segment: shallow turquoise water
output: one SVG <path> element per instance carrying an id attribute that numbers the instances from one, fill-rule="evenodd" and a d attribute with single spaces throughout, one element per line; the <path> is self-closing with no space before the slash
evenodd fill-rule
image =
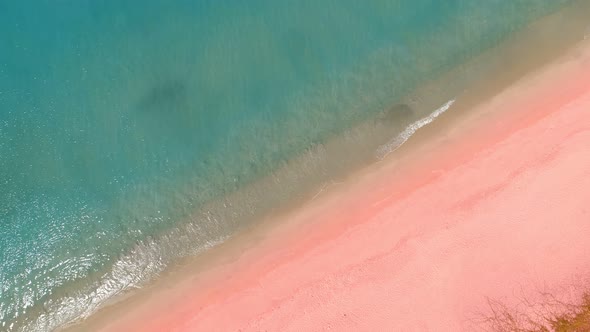
<path id="1" fill-rule="evenodd" d="M 176 258 L 196 252 L 227 237 L 240 226 L 241 214 L 220 203 L 222 213 L 207 213 L 207 208 L 229 194 L 267 174 L 309 148 L 382 111 L 422 81 L 429 79 L 491 46 L 531 20 L 568 2 L 549 0 L 440 1 L 436 0 L 208 1 L 66 1 L 0 1 L 0 330 L 49 329 L 93 311 L 102 301 L 152 277 Z M 255 198 L 244 197 L 242 210 L 254 205 Z"/>

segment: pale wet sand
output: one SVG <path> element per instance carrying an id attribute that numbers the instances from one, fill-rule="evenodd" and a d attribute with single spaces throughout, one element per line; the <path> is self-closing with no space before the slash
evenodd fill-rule
<path id="1" fill-rule="evenodd" d="M 403 158 L 391 158 L 370 167 L 287 216 L 263 235 L 243 235 L 249 246 L 230 244 L 212 254 L 210 268 L 198 274 L 185 276 L 136 298 L 132 306 L 107 312 L 81 327 L 109 331 L 312 331 L 316 330 L 361 331 L 454 331 L 486 328 L 478 321 L 486 312 L 489 299 L 502 301 L 510 306 L 525 298 L 533 300 L 541 289 L 570 297 L 585 286 L 575 282 L 590 277 L 590 207 L 590 47 L 587 43 L 579 46 L 562 58 L 523 79 L 461 118 L 426 142 L 405 149 Z"/>

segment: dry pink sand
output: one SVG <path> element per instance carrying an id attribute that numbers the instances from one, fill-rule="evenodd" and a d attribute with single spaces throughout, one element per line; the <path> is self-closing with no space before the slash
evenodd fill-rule
<path id="1" fill-rule="evenodd" d="M 385 161 L 352 183 L 325 195 L 287 218 L 256 246 L 232 261 L 215 267 L 193 279 L 187 277 L 169 289 L 157 291 L 119 317 L 102 324 L 101 328 L 110 331 L 446 331 L 478 330 L 478 316 L 486 310 L 486 298 L 504 301 L 510 306 L 523 297 L 532 298 L 541 290 L 561 292 L 575 282 L 590 276 L 590 47 L 581 47 L 563 59 L 522 80 L 473 112 L 477 116 L 448 130 L 426 155 L 417 156 L 412 167 L 406 167 L 403 173 L 394 162 Z"/>

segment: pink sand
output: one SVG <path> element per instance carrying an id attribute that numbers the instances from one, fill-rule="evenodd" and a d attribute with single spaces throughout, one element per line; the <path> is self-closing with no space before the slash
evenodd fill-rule
<path id="1" fill-rule="evenodd" d="M 478 314 L 486 311 L 486 298 L 514 303 L 519 297 L 533 297 L 541 290 L 559 290 L 590 276 L 590 47 L 584 47 L 537 73 L 524 79 L 472 112 L 476 116 L 455 125 L 425 151 L 418 149 L 414 161 L 406 166 L 387 160 L 339 189 L 335 189 L 284 220 L 257 245 L 229 263 L 222 264 L 193 279 L 187 278 L 168 289 L 161 289 L 117 319 L 113 319 L 101 328 L 110 331 L 455 331 L 479 329 Z"/>

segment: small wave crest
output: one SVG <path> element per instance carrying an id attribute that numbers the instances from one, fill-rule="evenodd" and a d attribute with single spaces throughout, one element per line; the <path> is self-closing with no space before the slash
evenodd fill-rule
<path id="1" fill-rule="evenodd" d="M 207 250 L 224 241 L 228 236 L 219 236 L 213 240 L 204 238 L 204 233 L 198 223 L 192 222 L 174 230 L 156 240 L 150 239 L 137 244 L 132 250 L 117 260 L 112 266 L 109 271 L 93 282 L 88 284 L 84 287 L 74 290 L 44 304 L 43 313 L 16 330 L 27 331 L 49 331 L 64 327 L 88 317 L 107 304 L 116 300 L 123 294 L 146 285 L 150 281 L 159 276 L 168 266 L 179 258 L 197 254 Z M 193 244 L 200 240 L 199 247 Z"/>
<path id="2" fill-rule="evenodd" d="M 408 126 L 402 132 L 386 143 L 380 146 L 376 151 L 376 155 L 378 159 L 382 160 L 388 155 L 396 150 L 400 147 L 413 135 L 421 128 L 431 123 L 439 116 L 448 110 L 455 103 L 455 99 L 452 99 L 437 109 L 429 115 L 416 121 L 412 123 Z"/>

